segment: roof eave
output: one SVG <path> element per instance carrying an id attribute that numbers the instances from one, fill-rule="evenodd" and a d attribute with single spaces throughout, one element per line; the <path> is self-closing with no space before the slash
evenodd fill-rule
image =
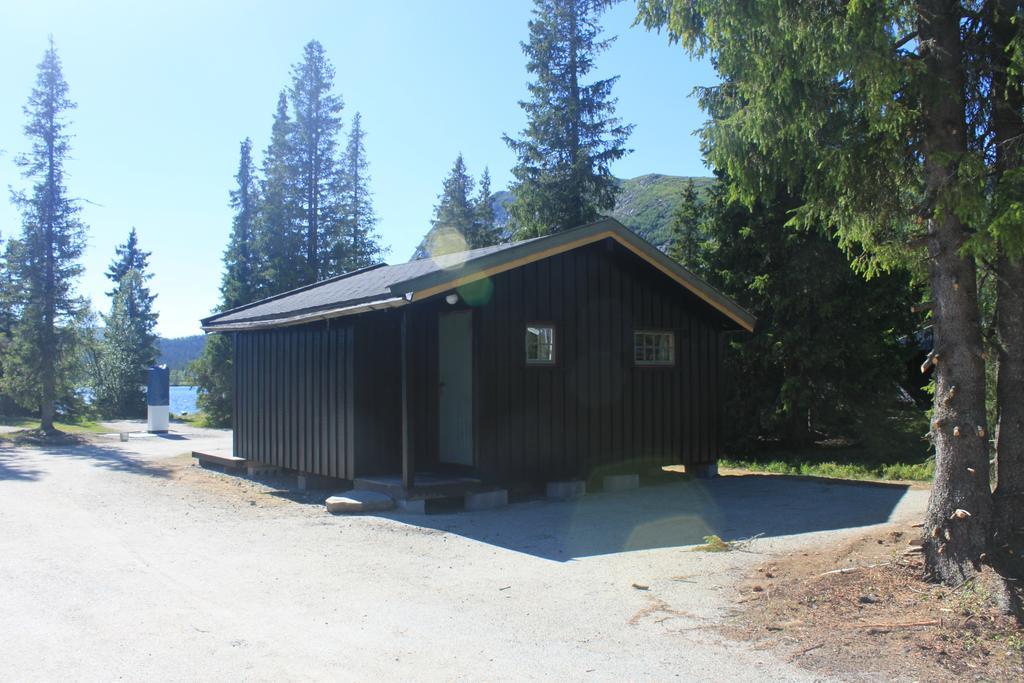
<path id="1" fill-rule="evenodd" d="M 392 297 L 381 299 L 327 309 L 323 309 L 286 317 L 267 318 L 258 320 L 245 320 L 232 323 L 214 323 L 202 322 L 202 329 L 208 333 L 221 333 L 247 331 L 285 327 L 364 313 L 377 310 L 384 310 L 399 307 L 410 303 L 405 297 Z"/>

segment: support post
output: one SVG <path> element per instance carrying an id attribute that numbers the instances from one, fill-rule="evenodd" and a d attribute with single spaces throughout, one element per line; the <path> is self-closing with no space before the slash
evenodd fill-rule
<path id="1" fill-rule="evenodd" d="M 409 372 L 408 363 L 409 348 L 408 341 L 408 307 L 403 307 L 401 311 L 400 330 L 401 406 L 401 441 L 402 481 L 403 487 L 407 492 L 413 488 L 415 479 L 415 466 L 413 454 L 409 441 L 409 405 L 408 376 Z"/>

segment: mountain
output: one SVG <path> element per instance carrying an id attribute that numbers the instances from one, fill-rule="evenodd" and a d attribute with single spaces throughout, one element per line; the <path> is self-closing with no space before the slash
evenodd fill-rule
<path id="1" fill-rule="evenodd" d="M 689 177 L 658 174 L 647 174 L 633 178 L 620 180 L 620 189 L 615 208 L 608 214 L 656 246 L 662 247 L 668 242 L 671 217 L 681 198 L 683 189 Z M 492 203 L 495 213 L 496 225 L 506 227 L 508 220 L 507 206 L 514 198 L 510 191 L 504 190 L 492 194 Z M 702 198 L 715 179 L 711 177 L 693 177 L 694 184 Z M 421 258 L 425 255 L 420 246 L 413 258 Z M 426 236 L 421 244 L 428 244 Z"/>
<path id="2" fill-rule="evenodd" d="M 194 335 L 185 337 L 171 338 L 158 338 L 158 364 L 166 364 L 171 372 L 172 377 L 179 377 L 178 382 L 182 381 L 181 376 L 186 367 L 201 354 L 205 343 L 205 335 Z M 172 383 L 176 383 L 172 378 Z"/>
<path id="3" fill-rule="evenodd" d="M 620 190 L 615 207 L 610 215 L 656 246 L 662 247 L 668 242 L 672 214 L 679 203 L 685 183 L 691 178 L 656 174 L 649 174 L 620 181 Z M 702 199 L 716 180 L 711 177 L 692 177 L 694 185 Z"/>

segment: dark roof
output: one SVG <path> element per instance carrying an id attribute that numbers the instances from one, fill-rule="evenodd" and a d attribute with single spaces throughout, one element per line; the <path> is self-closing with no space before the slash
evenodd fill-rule
<path id="1" fill-rule="evenodd" d="M 200 322 L 205 331 L 225 331 L 275 327 L 399 306 L 456 287 L 463 283 L 606 238 L 613 238 L 693 292 L 740 327 L 753 330 L 754 317 L 733 301 L 676 263 L 613 219 L 605 219 L 576 229 L 541 237 L 393 265 L 381 264 L 342 275 L 211 316 Z"/>

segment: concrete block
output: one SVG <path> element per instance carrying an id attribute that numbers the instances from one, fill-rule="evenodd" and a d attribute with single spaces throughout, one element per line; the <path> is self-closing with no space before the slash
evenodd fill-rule
<path id="1" fill-rule="evenodd" d="M 491 509 L 501 507 L 507 505 L 508 501 L 508 491 L 505 489 L 498 489 L 494 490 L 486 491 L 465 494 L 465 509 L 468 511 L 475 511 Z"/>
<path id="2" fill-rule="evenodd" d="M 325 504 L 329 513 L 361 513 L 391 510 L 394 506 L 394 500 L 385 494 L 377 492 L 364 490 L 362 491 L 353 491 L 332 496 L 326 499 Z"/>
<path id="3" fill-rule="evenodd" d="M 571 500 L 579 498 L 586 494 L 586 482 L 583 480 L 568 480 L 566 481 L 556 481 L 548 482 L 546 486 L 546 498 L 553 500 Z"/>
<path id="4" fill-rule="evenodd" d="M 263 463 L 251 463 L 251 462 L 246 465 L 247 476 L 254 477 L 268 476 L 279 472 L 280 468 L 276 466 Z"/>
<path id="5" fill-rule="evenodd" d="M 603 478 L 603 490 L 607 492 L 614 492 L 630 490 L 639 488 L 639 474 L 620 474 L 618 475 L 608 475 Z"/>
<path id="6" fill-rule="evenodd" d="M 342 482 L 335 478 L 303 473 L 298 473 L 296 481 L 296 488 L 300 491 L 305 491 L 334 488 L 338 487 Z"/>
<path id="7" fill-rule="evenodd" d="M 426 499 L 409 499 L 401 498 L 397 500 L 397 507 L 402 511 L 414 514 L 426 514 Z"/>
<path id="8" fill-rule="evenodd" d="M 693 477 L 703 479 L 710 479 L 718 476 L 718 467 L 717 463 L 710 463 L 712 464 L 694 465 L 688 465 L 686 468 L 687 473 L 692 475 Z"/>

